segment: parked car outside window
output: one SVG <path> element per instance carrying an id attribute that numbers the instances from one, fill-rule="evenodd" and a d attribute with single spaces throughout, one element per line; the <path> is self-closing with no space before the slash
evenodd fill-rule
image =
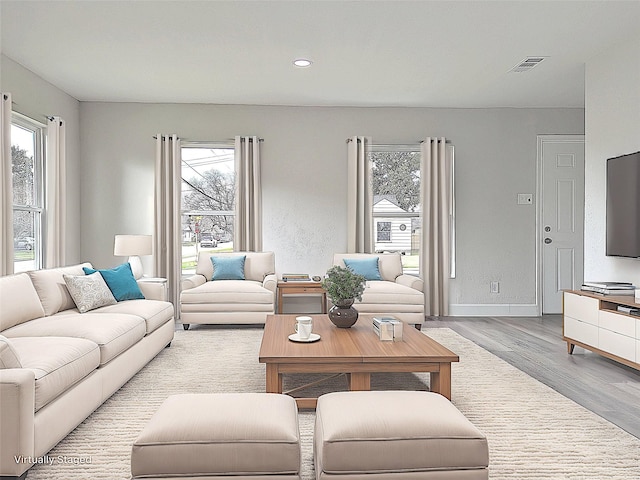
<path id="1" fill-rule="evenodd" d="M 33 250 L 35 241 L 36 240 L 32 237 L 22 237 L 24 238 L 14 239 L 14 248 L 18 250 Z"/>
<path id="2" fill-rule="evenodd" d="M 217 242 L 213 236 L 212 234 L 204 233 L 201 236 L 200 242 L 200 246 L 203 248 L 213 248 L 217 246 Z"/>

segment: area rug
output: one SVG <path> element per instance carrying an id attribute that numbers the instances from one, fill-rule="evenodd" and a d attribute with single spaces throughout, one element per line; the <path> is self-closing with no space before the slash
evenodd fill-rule
<path id="1" fill-rule="evenodd" d="M 593 480 L 612 479 L 636 480 L 640 478 L 640 440 L 558 393 L 449 329 L 428 329 L 424 332 L 458 354 L 461 360 L 452 367 L 452 401 L 488 438 L 490 453 L 490 479 L 550 479 Z M 257 361 L 262 332 L 259 328 L 203 328 L 177 332 L 171 347 L 165 350 L 50 452 L 51 465 L 36 465 L 29 471 L 28 480 L 130 479 L 130 449 L 135 438 L 164 399 L 171 394 L 190 392 L 261 392 L 265 389 L 264 366 Z M 429 374 L 379 374 L 372 377 L 372 389 L 395 389 L 428 390 Z M 300 422 L 302 449 L 302 480 L 314 480 L 312 449 L 314 412 L 300 411 Z M 347 388 L 343 377 L 314 387 L 316 393 Z M 305 375 L 289 378 L 284 388 L 293 388 L 316 378 Z"/>

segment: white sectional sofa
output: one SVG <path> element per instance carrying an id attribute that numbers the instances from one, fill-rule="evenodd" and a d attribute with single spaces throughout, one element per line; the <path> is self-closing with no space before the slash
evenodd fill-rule
<path id="1" fill-rule="evenodd" d="M 84 276 L 83 267 L 92 267 L 86 264 L 22 273 L 0 278 L 0 336 L 0 366 L 0 478 L 23 478 L 31 466 L 77 426 L 172 341 L 174 334 L 174 309 L 171 303 L 153 299 L 163 297 L 162 285 L 140 282 L 139 286 L 146 299 L 128 300 L 97 308 L 85 313 L 79 313 L 62 275 Z"/>
<path id="2" fill-rule="evenodd" d="M 196 274 L 183 280 L 180 305 L 180 317 L 186 331 L 190 324 L 264 324 L 267 315 L 275 312 L 277 281 L 275 270 L 275 254 L 271 252 L 240 252 L 211 254 L 207 252 L 199 254 L 196 270 Z M 237 271 L 238 275 L 216 281 L 212 257 L 231 258 L 245 257 L 242 268 Z"/>

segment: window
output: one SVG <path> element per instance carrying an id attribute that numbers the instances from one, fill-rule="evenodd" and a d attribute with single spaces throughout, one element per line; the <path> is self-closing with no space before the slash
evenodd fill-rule
<path id="1" fill-rule="evenodd" d="M 23 116 L 14 113 L 12 117 L 11 136 L 13 199 L 14 259 L 14 272 L 20 272 L 42 268 L 43 262 L 43 218 L 44 212 L 43 197 L 43 139 L 45 126 Z"/>
<path id="2" fill-rule="evenodd" d="M 420 217 L 420 145 L 372 145 L 369 151 L 369 159 L 371 163 L 373 203 L 373 222 L 375 226 L 375 243 L 374 248 L 376 252 L 398 252 L 402 254 L 402 262 L 405 273 L 419 275 Z"/>
<path id="3" fill-rule="evenodd" d="M 376 242 L 391 242 L 391 222 L 387 221 L 377 221 L 376 224 Z"/>
<path id="4" fill-rule="evenodd" d="M 183 143 L 181 151 L 182 159 L 182 275 L 194 273 L 200 251 L 220 252 L 233 251 L 233 243 L 235 208 L 235 149 L 233 145 Z"/>

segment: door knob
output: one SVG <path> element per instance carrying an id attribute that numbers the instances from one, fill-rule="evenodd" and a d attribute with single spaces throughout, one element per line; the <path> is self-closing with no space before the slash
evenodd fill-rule
<path id="1" fill-rule="evenodd" d="M 552 239 L 547 237 L 547 238 L 544 239 L 544 243 L 547 244 L 548 244 L 552 243 Z"/>

